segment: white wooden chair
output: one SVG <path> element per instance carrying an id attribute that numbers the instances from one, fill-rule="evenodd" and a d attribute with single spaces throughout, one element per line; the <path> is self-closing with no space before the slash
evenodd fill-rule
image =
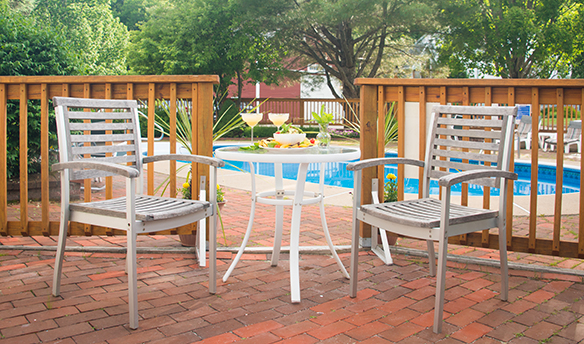
<path id="1" fill-rule="evenodd" d="M 531 116 L 522 116 L 517 127 L 516 132 L 515 150 L 521 149 L 521 143 L 524 143 L 525 149 L 527 150 L 531 149 L 532 135 L 532 120 Z"/>
<path id="2" fill-rule="evenodd" d="M 402 236 L 417 238 L 426 240 L 429 254 L 430 274 L 436 276 L 436 264 L 434 248 L 434 241 L 438 241 L 439 255 L 433 332 L 441 333 L 444 302 L 445 278 L 448 237 L 498 227 L 501 271 L 501 299 L 506 301 L 508 294 L 507 257 L 506 248 L 506 197 L 499 197 L 499 208 L 495 210 L 476 209 L 451 203 L 451 186 L 462 182 L 501 188 L 500 195 L 506 195 L 506 179 L 516 180 L 518 175 L 508 171 L 512 151 L 514 124 L 517 108 L 511 107 L 435 106 L 428 142 L 425 161 L 403 158 L 381 158 L 364 160 L 349 164 L 346 169 L 354 171 L 353 231 L 352 235 L 350 297 L 357 297 L 358 265 L 359 220 L 374 227 L 382 228 Z M 361 177 L 363 169 L 386 164 L 408 164 L 424 168 L 423 191 L 423 199 L 373 204 L 361 204 Z M 437 179 L 441 189 L 441 200 L 429 197 L 429 179 Z"/>
<path id="3" fill-rule="evenodd" d="M 564 137 L 564 150 L 566 154 L 570 152 L 570 146 L 575 145 L 578 153 L 581 153 L 581 143 L 582 125 L 581 120 L 574 120 L 569 123 L 566 133 Z M 548 147 L 552 149 L 557 146 L 558 142 L 556 136 L 551 138 L 547 138 L 544 142 L 544 151 L 547 151 Z"/>
<path id="4" fill-rule="evenodd" d="M 141 141 L 137 110 L 137 102 L 132 100 L 107 100 L 55 97 L 53 101 L 56 109 L 56 115 L 60 162 L 52 166 L 53 171 L 61 171 L 61 199 L 60 228 L 53 280 L 53 295 L 58 296 L 60 292 L 61 275 L 69 221 L 127 231 L 127 263 L 129 303 L 129 325 L 133 330 L 138 327 L 136 238 L 138 233 L 148 233 L 175 228 L 209 218 L 209 272 L 210 278 L 209 289 L 212 294 L 216 292 L 216 190 L 217 168 L 224 165 L 224 161 L 212 157 L 193 155 L 169 154 L 154 156 L 143 156 L 139 146 Z M 179 160 L 200 163 L 209 165 L 210 186 L 209 201 L 189 200 L 142 195 L 143 181 L 143 164 L 163 160 Z M 126 196 L 121 198 L 81 203 L 70 203 L 69 181 L 74 180 L 106 176 L 122 176 L 126 178 Z"/>

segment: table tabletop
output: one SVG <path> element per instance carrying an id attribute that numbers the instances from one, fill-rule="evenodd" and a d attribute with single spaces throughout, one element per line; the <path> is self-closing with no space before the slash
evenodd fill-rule
<path id="1" fill-rule="evenodd" d="M 332 162 L 353 160 L 359 158 L 361 153 L 359 148 L 332 146 L 325 149 L 317 147 L 298 148 L 291 148 L 285 149 L 279 148 L 267 149 L 261 148 L 254 150 L 240 150 L 238 146 L 232 146 L 219 148 L 215 150 L 215 156 L 221 159 L 228 160 L 255 162 L 282 163 L 303 163 L 326 162 Z"/>

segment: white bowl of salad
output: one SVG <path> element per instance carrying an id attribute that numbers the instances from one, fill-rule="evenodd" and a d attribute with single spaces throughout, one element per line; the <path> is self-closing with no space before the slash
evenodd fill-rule
<path id="1" fill-rule="evenodd" d="M 283 124 L 281 130 L 273 134 L 275 141 L 276 141 L 283 145 L 286 144 L 293 145 L 291 144 L 299 143 L 305 141 L 306 135 L 301 129 L 290 124 Z"/>

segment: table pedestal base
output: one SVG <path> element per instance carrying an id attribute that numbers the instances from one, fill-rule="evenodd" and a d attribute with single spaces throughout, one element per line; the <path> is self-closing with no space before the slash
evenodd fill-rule
<path id="1" fill-rule="evenodd" d="M 290 267 L 291 301 L 295 303 L 301 302 L 300 293 L 299 266 L 299 240 L 302 206 L 312 204 L 319 203 L 321 222 L 326 240 L 332 254 L 345 278 L 349 279 L 349 275 L 337 254 L 331 239 L 326 220 L 324 205 L 324 164 L 321 164 L 319 186 L 320 194 L 305 192 L 305 185 L 308 163 L 300 163 L 298 171 L 295 191 L 283 191 L 282 163 L 275 163 L 275 190 L 256 194 L 256 185 L 254 164 L 249 162 L 252 181 L 252 201 L 249 220 L 245 235 L 239 251 L 223 277 L 225 283 L 242 256 L 250 238 L 254 220 L 256 203 L 268 204 L 276 206 L 275 229 L 271 265 L 277 267 L 281 248 L 283 221 L 283 206 L 292 206 L 292 214 L 290 238 Z M 285 195 L 293 196 L 293 200 L 283 199 Z M 310 197 L 305 200 L 305 196 Z"/>

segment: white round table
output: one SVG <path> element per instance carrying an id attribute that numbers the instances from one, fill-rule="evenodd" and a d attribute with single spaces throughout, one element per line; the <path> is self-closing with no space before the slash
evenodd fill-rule
<path id="1" fill-rule="evenodd" d="M 276 206 L 275 236 L 271 266 L 277 266 L 281 246 L 283 219 L 283 206 L 293 206 L 290 237 L 290 268 L 291 300 L 294 304 L 300 302 L 299 259 L 299 242 L 301 211 L 303 205 L 319 203 L 320 207 L 321 222 L 327 243 L 344 276 L 350 278 L 335 250 L 328 229 L 324 209 L 324 164 L 330 162 L 337 162 L 354 160 L 360 158 L 360 148 L 338 147 L 332 146 L 326 149 L 315 147 L 303 149 L 273 149 L 241 150 L 237 147 L 225 147 L 215 150 L 215 156 L 221 159 L 249 162 L 252 186 L 252 202 L 249 223 L 242 244 L 235 258 L 223 278 L 224 283 L 232 272 L 245 250 L 252 230 L 256 203 L 268 204 Z M 275 190 L 260 193 L 256 193 L 256 185 L 254 163 L 273 163 L 275 174 Z M 283 186 L 282 163 L 299 163 L 295 190 L 284 190 Z M 305 192 L 305 184 L 308 167 L 310 163 L 320 163 L 319 193 Z M 293 199 L 284 199 L 284 196 L 293 196 Z"/>

